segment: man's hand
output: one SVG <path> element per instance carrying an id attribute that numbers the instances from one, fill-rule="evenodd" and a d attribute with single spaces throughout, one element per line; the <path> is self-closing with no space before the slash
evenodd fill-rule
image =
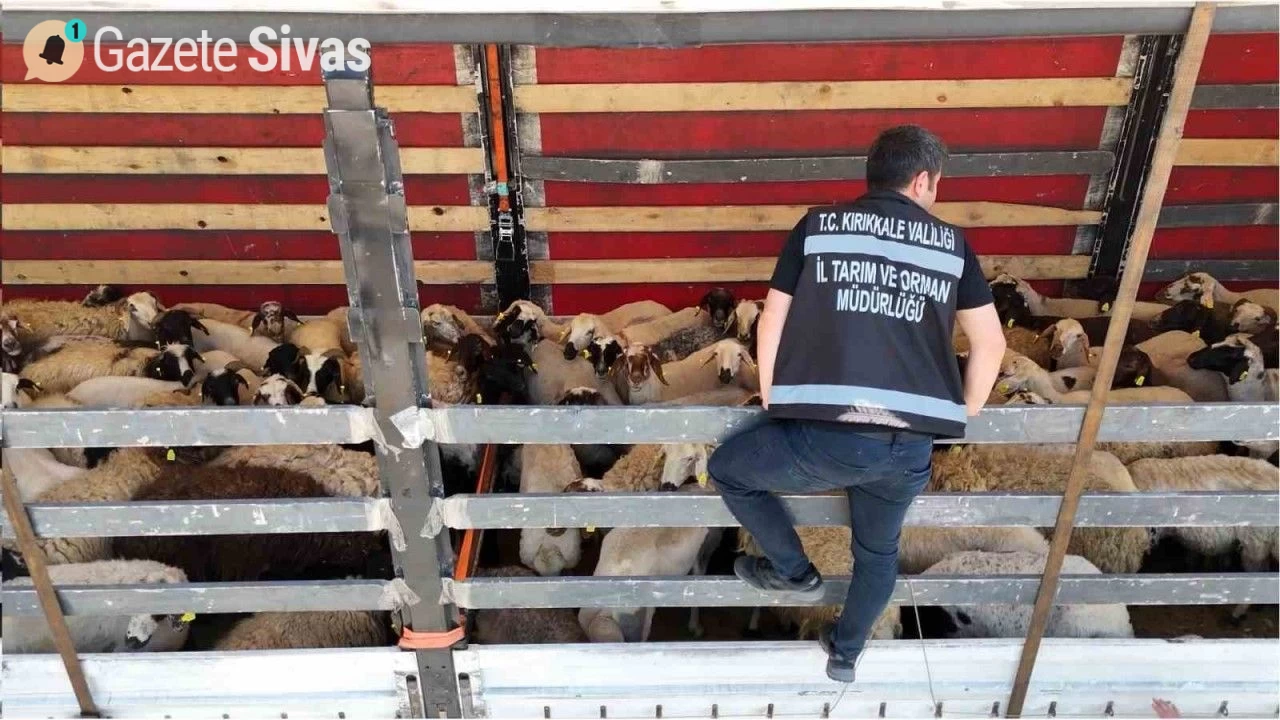
<path id="1" fill-rule="evenodd" d="M 964 378 L 964 394 L 967 416 L 976 416 L 984 406 L 997 378 L 1006 348 L 1006 343 L 1000 321 L 993 303 L 956 312 L 956 320 L 969 342 L 970 348 Z"/>

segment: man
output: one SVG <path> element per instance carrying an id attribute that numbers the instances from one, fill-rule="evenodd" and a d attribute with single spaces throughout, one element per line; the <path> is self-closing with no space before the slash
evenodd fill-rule
<path id="1" fill-rule="evenodd" d="M 884 130 L 869 151 L 866 174 L 869 191 L 852 203 L 811 209 L 792 231 L 777 262 L 758 327 L 757 344 L 762 399 L 770 420 L 727 441 L 711 457 L 709 471 L 730 510 L 764 551 L 764 558 L 740 557 L 734 567 L 739 578 L 757 588 L 809 599 L 821 594 L 822 577 L 808 559 L 783 504 L 772 492 L 846 491 L 852 519 L 852 580 L 840 619 L 822 631 L 819 639 L 828 656 L 827 675 L 836 682 L 853 682 L 856 662 L 876 619 L 891 597 L 896 578 L 899 534 L 907 508 L 929 481 L 934 438 L 964 436 L 966 418 L 978 414 L 993 386 L 1005 348 L 1002 329 L 978 260 L 960 230 L 929 214 L 947 151 L 937 136 L 916 125 Z M 954 323 L 967 335 L 971 349 L 962 378 L 952 347 Z"/>

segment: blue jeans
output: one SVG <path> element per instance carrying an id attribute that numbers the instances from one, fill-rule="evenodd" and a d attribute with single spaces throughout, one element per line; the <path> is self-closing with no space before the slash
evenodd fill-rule
<path id="1" fill-rule="evenodd" d="M 710 458 L 708 470 L 732 514 L 750 532 L 779 573 L 796 579 L 805 573 L 810 563 L 784 504 L 773 494 L 844 490 L 847 495 L 852 523 L 852 577 L 845 603 L 833 637 L 835 650 L 851 658 L 861 652 L 877 618 L 891 598 L 896 581 L 900 531 L 908 507 L 929 482 L 933 436 L 910 433 L 863 433 L 835 423 L 798 420 L 773 420 L 740 433 L 722 444 Z"/>

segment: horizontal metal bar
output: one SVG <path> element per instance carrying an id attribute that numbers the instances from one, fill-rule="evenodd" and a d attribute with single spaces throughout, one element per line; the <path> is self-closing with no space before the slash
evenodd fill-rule
<path id="1" fill-rule="evenodd" d="M 461 582 L 445 579 L 445 598 L 466 609 L 585 607 L 711 607 L 818 606 L 843 604 L 848 588 L 849 577 L 825 578 L 822 594 L 807 598 L 760 591 L 733 577 L 678 578 L 641 577 L 477 578 Z M 1280 600 L 1280 575 L 1275 573 L 1219 574 L 1151 574 L 1063 575 L 1057 604 L 1215 605 L 1245 603 L 1273 604 Z M 1041 578 L 1035 575 L 976 576 L 919 575 L 899 577 L 892 602 L 925 605 L 1032 604 Z"/>
<path id="2" fill-rule="evenodd" d="M 683 160 L 618 159 L 530 156 L 521 159 L 521 168 L 526 178 L 563 181 L 643 184 L 715 183 L 740 182 L 777 182 L 864 178 L 866 157 L 860 156 L 799 157 Z M 1104 173 L 1110 170 L 1115 156 L 1107 151 L 1082 151 L 1078 152 L 1050 152 L 959 154 L 948 157 L 946 172 L 950 177 L 972 177 Z"/>
<path id="3" fill-rule="evenodd" d="M 1205 272 L 1220 280 L 1251 281 L 1255 280 L 1275 282 L 1280 273 L 1280 262 L 1273 259 L 1263 260 L 1258 259 L 1250 260 L 1199 260 L 1190 259 L 1186 260 L 1154 260 L 1147 263 L 1144 270 L 1143 279 L 1149 281 L 1157 280 L 1170 281 L 1177 279 L 1191 272 Z"/>
<path id="4" fill-rule="evenodd" d="M 351 13 L 110 11 L 76 13 L 91 29 L 109 25 L 119 28 L 124 37 L 188 37 L 194 28 L 206 29 L 212 37 L 246 41 L 254 27 L 290 24 L 292 37 L 364 38 L 374 43 L 403 42 L 498 43 L 567 46 L 674 47 L 716 43 L 881 40 L 1140 34 L 1177 34 L 1185 31 L 1191 10 L 1185 7 L 1145 7 L 1000 10 L 870 10 L 848 9 L 757 12 L 667 12 L 667 5 L 659 12 L 583 13 L 525 12 L 483 13 Z M 1214 25 L 1215 32 L 1257 32 L 1277 30 L 1278 22 L 1270 7 L 1225 5 L 1218 10 Z M 35 24 L 50 17 L 49 11 L 5 10 L 5 40 L 18 42 Z"/>
<path id="5" fill-rule="evenodd" d="M 1280 217 L 1280 205 L 1273 203 L 1241 203 L 1239 204 L 1210 204 L 1200 205 L 1166 206 L 1160 212 L 1158 228 L 1166 228 L 1216 226 L 1234 226 L 1275 225 Z"/>
<path id="6" fill-rule="evenodd" d="M 299 498 L 288 500 L 238 500 L 85 504 L 28 504 L 27 508 L 37 535 L 43 537 L 117 537 L 227 534 L 324 533 L 379 531 L 388 529 L 386 519 L 391 517 L 388 498 Z M 0 518 L 0 535 L 11 537 L 7 519 Z"/>
<path id="7" fill-rule="evenodd" d="M 491 407 L 457 406 L 448 408 L 405 411 L 392 418 L 408 442 L 431 440 L 440 443 L 647 443 L 718 442 L 765 418 L 761 410 L 744 408 L 618 407 Z M 1280 440 L 1280 409 L 1273 404 L 1199 403 L 1191 405 L 1136 405 L 1107 407 L 1098 441 Z M 965 438 L 953 442 L 982 443 L 1075 443 L 1085 407 L 1081 405 L 1052 406 L 1008 406 L 987 408 L 969 422 Z"/>
<path id="8" fill-rule="evenodd" d="M 735 527 L 739 526 L 718 495 L 678 493 L 564 493 L 544 494 L 453 495 L 436 504 L 424 532 L 429 537 L 445 528 L 480 529 L 618 527 Z M 1275 526 L 1280 512 L 1280 496 L 1275 493 L 1154 492 L 1150 493 L 1084 494 L 1076 522 L 1077 527 L 1131 527 Z M 917 497 L 906 518 L 906 526 L 1052 526 L 1062 495 L 989 493 L 965 494 L 928 493 Z M 788 495 L 783 498 L 798 526 L 833 526 L 849 524 L 848 501 L 842 496 L 819 495 Z"/>
<path id="9" fill-rule="evenodd" d="M 1202 85 L 1195 88 L 1192 103 L 1193 109 L 1266 109 L 1280 107 L 1280 84 L 1266 84 L 1220 85 Z"/>
<path id="10" fill-rule="evenodd" d="M 350 610 L 394 610 L 401 606 L 403 581 L 361 580 L 309 581 L 116 585 L 88 586 L 64 586 L 57 589 L 65 613 L 84 615 L 170 614 L 190 612 L 201 613 L 234 613 L 272 611 L 294 612 Z M 5 614 L 36 615 L 41 614 L 35 591 L 29 587 L 17 588 L 5 583 L 0 594 Z"/>
<path id="11" fill-rule="evenodd" d="M 361 443 L 371 439 L 377 428 L 370 409 L 356 406 L 334 405 L 321 407 L 212 407 L 80 410 L 66 409 L 32 410 L 7 410 L 3 412 L 3 446 L 17 448 L 40 447 L 191 446 Z"/>

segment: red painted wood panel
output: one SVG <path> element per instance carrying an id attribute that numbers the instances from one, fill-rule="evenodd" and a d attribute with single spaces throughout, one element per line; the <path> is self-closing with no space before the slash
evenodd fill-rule
<path id="1" fill-rule="evenodd" d="M 667 157 L 737 157 L 865 152 L 878 133 L 888 126 L 907 123 L 923 124 L 937 132 L 954 151 L 1023 151 L 1041 149 L 1097 149 L 1105 114 L 1104 108 L 1066 107 L 1060 108 L 976 109 L 689 113 L 619 113 L 545 114 L 540 117 L 543 154 L 550 155 L 585 155 L 599 157 L 640 157 L 657 154 Z"/>
<path id="2" fill-rule="evenodd" d="M 11 260 L 113 260 L 117 259 L 154 260 L 291 260 L 297 259 L 338 260 L 341 256 L 336 236 L 327 232 L 251 231 L 122 231 L 51 232 L 47 231 L 4 231 L 0 236 L 0 258 Z M 419 233 L 412 234 L 414 258 L 425 260 L 475 260 L 475 236 L 471 233 Z"/>
<path id="3" fill-rule="evenodd" d="M 549 181 L 545 183 L 547 207 L 589 206 L 823 204 L 852 200 L 866 191 L 865 181 L 851 180 L 765 183 L 638 185 Z M 1088 187 L 1089 176 L 1062 176 L 1033 177 L 943 178 L 939 186 L 939 201 L 974 201 L 981 200 L 1079 208 Z"/>
<path id="4" fill-rule="evenodd" d="M 1222 139 L 1245 138 L 1273 138 L 1280 137 L 1280 115 L 1273 109 L 1217 109 L 1213 110 L 1193 110 L 1189 113 L 1183 135 L 1188 138 L 1211 138 Z"/>
<path id="5" fill-rule="evenodd" d="M 606 233 L 549 233 L 548 240 L 550 256 L 556 259 L 592 260 L 603 259 L 751 257 L 774 256 L 780 251 L 786 233 L 775 231 L 758 232 L 683 232 L 661 233 L 628 232 Z M 966 231 L 966 236 L 976 251 L 982 254 L 1032 255 L 1039 254 L 1057 255 L 1071 253 L 1075 235 L 1075 227 L 1050 228 L 1036 227 L 1032 228 L 978 228 Z"/>
<path id="6" fill-rule="evenodd" d="M 321 85 L 320 54 L 317 49 L 310 69 L 304 70 L 296 47 L 289 54 L 289 70 L 282 69 L 280 43 L 267 43 L 275 52 L 276 68 L 268 72 L 255 70 L 249 63 L 250 57 L 262 61 L 267 59 L 245 42 L 238 46 L 238 56 L 222 60 L 223 67 L 235 66 L 227 73 L 215 68 L 212 42 L 207 54 L 210 71 L 199 69 L 193 72 L 166 70 L 134 71 L 126 66 L 114 72 L 102 68 L 95 57 L 95 45 L 91 42 L 85 44 L 85 61 L 69 82 L 79 84 L 161 85 Z M 379 85 L 456 85 L 455 63 L 452 45 L 434 44 L 377 44 L 370 54 Z M 0 52 L 0 82 L 24 83 L 25 69 L 20 43 L 5 44 Z M 102 47 L 102 63 L 112 66 L 120 62 L 120 51 L 126 61 L 134 53 L 122 43 L 105 43 Z M 159 44 L 151 44 L 148 65 L 158 62 L 174 67 L 174 51 L 172 47 L 163 50 Z M 199 66 L 201 61 L 184 55 L 184 65 Z"/>
<path id="7" fill-rule="evenodd" d="M 1218 259 L 1274 259 L 1277 253 L 1277 226 L 1264 226 L 1175 228 L 1156 231 L 1150 252 L 1151 258 L 1180 259 L 1191 259 L 1211 257 Z"/>
<path id="8" fill-rule="evenodd" d="M 1275 33 L 1252 33 L 1248 34 L 1213 34 L 1209 39 L 1198 82 L 1202 84 L 1232 84 L 1275 83 L 1280 74 L 1280 36 Z"/>
<path id="9" fill-rule="evenodd" d="M 3 200 L 10 203 L 305 203 L 325 204 L 329 191 L 327 178 L 321 175 L 300 176 L 106 175 L 16 175 L 6 174 Z M 406 199 L 413 204 L 470 205 L 468 178 L 457 175 L 411 175 L 405 177 Z"/>
<path id="10" fill-rule="evenodd" d="M 577 48 L 536 48 L 538 83 L 605 83 L 866 80 L 964 79 L 1114 76 L 1123 37 L 1106 37 L 984 40 L 940 42 L 871 42 L 863 43 L 731 45 L 669 50 Z"/>
<path id="11" fill-rule="evenodd" d="M 1166 205 L 1254 202 L 1276 202 L 1280 191 L 1280 181 L 1275 168 L 1263 167 L 1174 167 L 1164 201 Z"/>
<path id="12" fill-rule="evenodd" d="M 0 116 L 0 134 L 8 145 L 90 146 L 134 146 L 252 147 L 265 146 L 320 148 L 324 139 L 323 119 L 318 115 L 174 114 L 107 113 L 103 114 L 58 113 L 5 113 Z M 461 118 L 455 114 L 421 113 L 396 113 L 393 118 L 401 147 L 462 147 L 463 143 Z"/>
<path id="13" fill-rule="evenodd" d="M 299 314 L 323 314 L 336 307 L 348 305 L 348 300 L 345 286 L 317 286 L 295 285 L 273 286 L 213 286 L 191 285 L 187 286 L 124 287 L 125 292 L 147 289 L 154 292 L 164 304 L 169 305 L 185 302 L 212 302 L 240 308 L 253 308 L 268 300 L 278 300 Z M 436 302 L 456 305 L 469 312 L 480 312 L 480 286 L 429 286 L 420 288 L 419 301 L 423 306 Z M 78 301 L 93 287 L 86 285 L 66 286 L 35 286 L 9 287 L 4 294 L 6 299 L 22 297 Z"/>

